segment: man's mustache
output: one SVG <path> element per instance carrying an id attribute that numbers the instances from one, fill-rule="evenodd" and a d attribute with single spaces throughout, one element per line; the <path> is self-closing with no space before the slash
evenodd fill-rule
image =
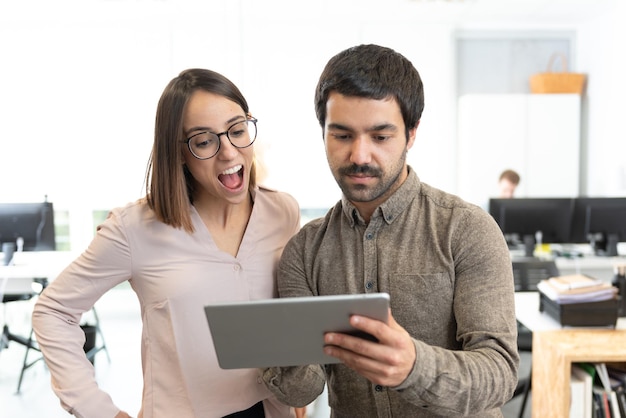
<path id="1" fill-rule="evenodd" d="M 358 165 L 354 164 L 347 167 L 343 167 L 338 170 L 341 175 L 365 175 L 375 177 L 379 177 L 381 174 L 380 170 L 374 167 L 367 165 Z"/>

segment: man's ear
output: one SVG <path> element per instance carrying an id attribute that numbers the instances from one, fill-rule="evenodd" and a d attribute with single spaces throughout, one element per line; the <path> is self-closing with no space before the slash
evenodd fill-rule
<path id="1" fill-rule="evenodd" d="M 407 143 L 407 149 L 410 149 L 414 144 L 416 137 L 416 132 L 420 122 L 419 119 L 415 126 L 408 131 L 408 135 L 409 135 Z"/>

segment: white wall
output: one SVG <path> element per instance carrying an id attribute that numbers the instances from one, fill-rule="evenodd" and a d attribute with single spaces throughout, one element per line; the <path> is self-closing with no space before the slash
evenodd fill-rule
<path id="1" fill-rule="evenodd" d="M 571 197 L 579 195 L 580 106 L 581 100 L 579 94 L 465 94 L 458 99 L 458 172 L 457 194 L 465 200 L 482 206 L 487 210 L 489 198 L 500 196 L 495 186 L 503 169 L 512 168 L 519 172 L 522 180 L 515 192 L 515 197 Z"/>
<path id="2" fill-rule="evenodd" d="M 587 167 L 583 177 L 587 182 L 586 195 L 613 196 L 626 196 L 626 126 L 625 122 L 626 108 L 624 102 L 626 95 L 626 57 L 623 52 L 623 44 L 626 37 L 626 1 L 616 0 L 613 12 L 604 19 L 597 19 L 579 27 L 579 42 L 578 69 L 589 74 L 586 103 L 588 114 L 587 126 L 582 127 L 587 130 L 583 152 L 587 159 Z"/>
<path id="3" fill-rule="evenodd" d="M 39 200 L 46 194 L 56 207 L 70 209 L 76 246 L 85 245 L 91 235 L 90 210 L 121 205 L 142 196 L 145 170 L 151 146 L 155 105 L 166 83 L 185 67 L 206 67 L 222 72 L 240 86 L 260 122 L 257 150 L 268 165 L 267 184 L 292 193 L 303 206 L 331 206 L 340 195 L 327 167 L 319 128 L 313 111 L 313 92 L 319 73 L 330 56 L 351 45 L 373 42 L 387 45 L 406 55 L 417 66 L 425 83 L 426 105 L 416 144 L 408 156 L 423 181 L 456 193 L 456 110 L 454 34 L 457 29 L 488 29 L 494 25 L 466 24 L 462 27 L 445 19 L 424 20 L 409 0 L 389 0 L 382 9 L 376 0 L 324 0 L 305 3 L 282 0 L 198 1 L 40 1 L 0 2 L 0 178 L 4 178 L 1 201 Z M 626 89 L 621 76 L 625 69 L 618 42 L 625 35 L 618 22 L 626 17 L 623 5 L 617 5 L 614 12 L 589 23 L 564 26 L 579 31 L 579 48 L 575 70 L 590 72 L 588 145 L 589 171 L 585 180 L 591 194 L 626 194 L 625 136 L 619 108 Z M 500 22 L 498 29 L 537 27 L 519 20 L 514 23 Z M 621 152 L 607 151 L 621 143 Z"/>

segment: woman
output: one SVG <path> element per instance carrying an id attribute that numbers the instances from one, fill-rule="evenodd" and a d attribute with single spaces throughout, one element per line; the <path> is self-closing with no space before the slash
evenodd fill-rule
<path id="1" fill-rule="evenodd" d="M 222 75 L 204 69 L 188 69 L 172 80 L 165 89 L 158 104 L 153 148 L 148 168 L 145 198 L 112 211 L 85 252 L 71 264 L 45 290 L 34 307 L 33 324 L 37 339 L 51 373 L 54 391 L 69 412 L 82 417 L 127 417 L 97 385 L 92 368 L 83 351 L 83 333 L 79 325 L 80 318 L 106 291 L 127 280 L 139 298 L 143 323 L 142 356 L 144 383 L 142 405 L 139 417 L 189 417 L 258 416 L 274 417 L 293 416 L 293 410 L 277 402 L 257 377 L 256 369 L 222 370 L 218 366 L 203 307 L 212 302 L 271 298 L 275 296 L 275 267 L 285 243 L 299 229 L 300 217 L 297 202 L 289 195 L 257 186 L 253 145 L 256 135 L 256 120 L 250 114 L 247 102 L 236 86 Z"/>

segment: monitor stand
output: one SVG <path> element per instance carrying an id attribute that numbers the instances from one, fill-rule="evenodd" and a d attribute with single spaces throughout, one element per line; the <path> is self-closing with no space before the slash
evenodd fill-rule
<path id="1" fill-rule="evenodd" d="M 613 257 L 618 255 L 617 247 L 618 241 L 618 234 L 600 234 L 600 236 L 591 236 L 596 239 L 591 239 L 590 244 L 596 256 L 600 256 Z"/>
<path id="2" fill-rule="evenodd" d="M 525 253 L 525 257 L 532 257 L 534 256 L 535 246 L 535 239 L 533 235 L 525 235 L 523 238 Z"/>

